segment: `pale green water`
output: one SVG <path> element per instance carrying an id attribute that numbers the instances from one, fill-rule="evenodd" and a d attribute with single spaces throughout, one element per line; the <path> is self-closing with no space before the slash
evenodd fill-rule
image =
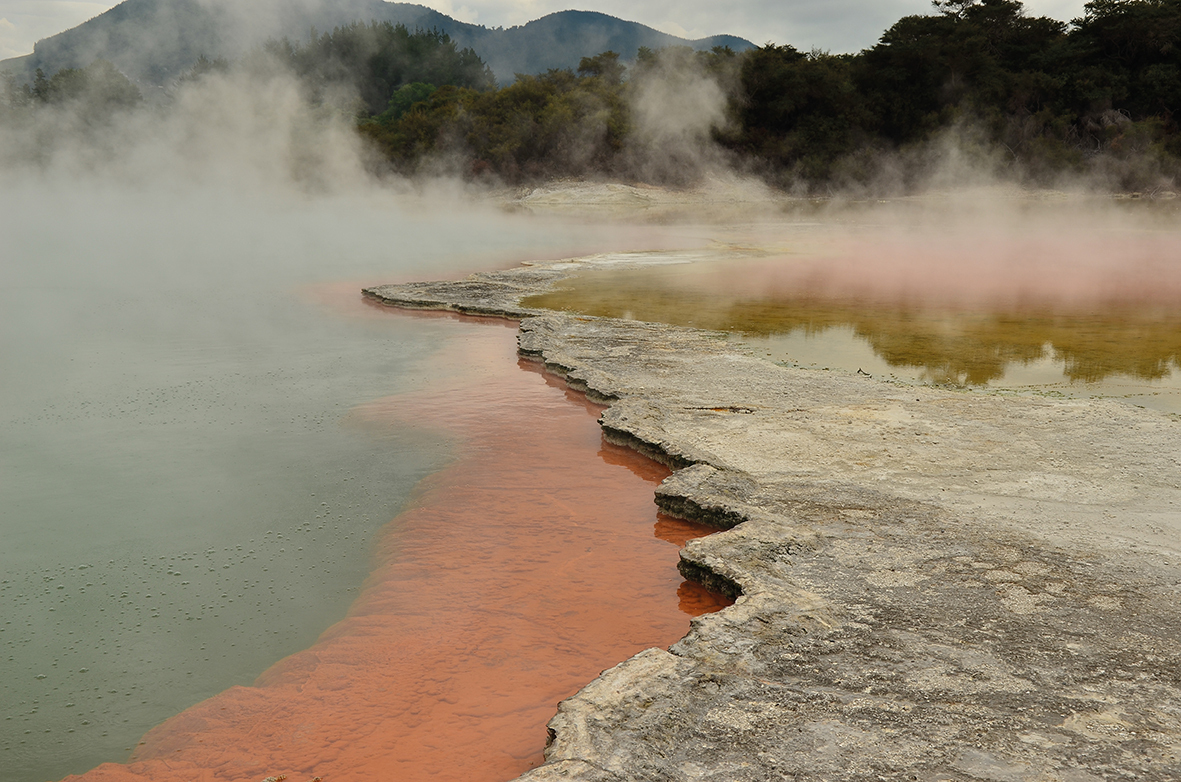
<path id="1" fill-rule="evenodd" d="M 430 385 L 423 363 L 447 336 L 446 323 L 409 317 L 351 318 L 311 302 L 298 288 L 322 281 L 356 280 L 355 287 L 409 277 L 429 278 L 526 258 L 560 257 L 610 245 L 601 227 L 585 228 L 466 208 L 405 212 L 388 199 L 169 193 L 24 186 L 0 193 L 0 777 L 11 782 L 40 782 L 123 757 L 146 730 L 182 709 L 233 684 L 248 684 L 272 662 L 309 644 L 345 611 L 366 574 L 371 535 L 399 511 L 416 482 L 447 459 L 447 444 L 431 431 L 366 431 L 341 420 L 358 403 Z"/>

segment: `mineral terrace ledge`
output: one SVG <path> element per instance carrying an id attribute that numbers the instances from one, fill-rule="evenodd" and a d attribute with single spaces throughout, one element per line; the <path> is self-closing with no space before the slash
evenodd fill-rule
<path id="1" fill-rule="evenodd" d="M 740 597 L 733 607 L 694 620 L 689 635 L 668 650 L 650 649 L 612 668 L 562 704 L 551 722 L 547 762 L 521 780 L 825 780 L 1020 781 L 1175 780 L 1181 777 L 1181 553 L 1181 473 L 1176 448 L 1181 429 L 1178 418 L 1107 401 L 1016 398 L 900 385 L 844 374 L 785 368 L 747 355 L 717 334 L 656 324 L 545 312 L 520 306 L 520 299 L 601 264 L 675 262 L 676 255 L 608 256 L 480 274 L 460 282 L 374 287 L 364 294 L 394 305 L 521 319 L 520 351 L 610 406 L 601 419 L 605 435 L 677 468 L 655 494 L 667 513 L 710 523 L 726 530 L 688 544 L 681 554 L 684 575 Z"/>

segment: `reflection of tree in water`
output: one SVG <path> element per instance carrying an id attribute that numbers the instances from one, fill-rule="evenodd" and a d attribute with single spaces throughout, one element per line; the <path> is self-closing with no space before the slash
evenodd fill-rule
<path id="1" fill-rule="evenodd" d="M 872 309 L 848 307 L 842 308 L 855 334 L 868 342 L 876 354 L 892 366 L 923 367 L 928 380 L 938 383 L 981 385 L 1000 378 L 1010 364 L 1033 362 L 1046 356 L 1046 341 L 1039 334 L 1026 332 L 1006 316 L 993 318 L 942 316 L 916 311 L 891 310 L 878 305 Z"/>
<path id="2" fill-rule="evenodd" d="M 668 271 L 634 270 L 583 276 L 566 281 L 564 289 L 528 299 L 527 305 L 612 317 L 621 317 L 767 336 L 798 331 L 813 335 L 834 327 L 849 327 L 891 366 L 921 367 L 932 382 L 977 385 L 1000 379 L 1009 365 L 1032 363 L 1049 355 L 1064 362 L 1064 375 L 1072 381 L 1094 382 L 1119 374 L 1150 380 L 1166 377 L 1181 358 L 1181 313 L 1139 308 L 1123 303 L 1088 312 L 1038 310 L 1032 306 L 1001 312 L 957 312 L 903 304 L 895 305 L 801 296 L 753 300 L 726 297 L 668 282 Z"/>
<path id="3" fill-rule="evenodd" d="M 1128 308 L 1090 317 L 1078 317 L 1058 323 L 1050 340 L 1054 346 L 1056 357 L 1065 361 L 1065 374 L 1073 380 L 1094 382 L 1114 374 L 1125 374 L 1144 379 L 1159 379 L 1169 375 L 1173 367 L 1181 363 L 1181 316 L 1175 313 L 1134 312 Z"/>

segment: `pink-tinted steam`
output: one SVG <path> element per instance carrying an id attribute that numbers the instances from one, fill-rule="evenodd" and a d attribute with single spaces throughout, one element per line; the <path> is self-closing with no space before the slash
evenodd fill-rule
<path id="1" fill-rule="evenodd" d="M 1181 303 L 1181 234 L 1090 227 L 1078 222 L 1061 222 L 1018 229 L 979 228 L 921 229 L 891 232 L 873 237 L 859 233 L 830 240 L 820 252 L 744 262 L 715 273 L 715 290 L 739 298 L 786 298 L 809 297 L 934 308 L 1086 310 L 1114 306 L 1164 307 Z"/>

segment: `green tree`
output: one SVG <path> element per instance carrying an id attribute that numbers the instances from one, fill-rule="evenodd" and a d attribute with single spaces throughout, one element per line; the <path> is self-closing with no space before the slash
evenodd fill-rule
<path id="1" fill-rule="evenodd" d="M 438 89 L 435 85 L 417 82 L 401 86 L 391 97 L 387 105 L 386 111 L 374 118 L 378 123 L 387 124 L 396 121 L 406 114 L 414 105 L 426 101 Z"/>
<path id="2" fill-rule="evenodd" d="M 853 79 L 853 57 L 831 55 L 820 51 L 804 54 L 790 46 L 768 45 L 743 55 L 733 105 L 737 130 L 722 134 L 721 140 L 732 149 L 759 159 L 784 175 L 818 179 L 826 177 L 835 161 L 866 139 L 865 125 L 869 117 Z"/>
<path id="3" fill-rule="evenodd" d="M 612 51 L 607 51 L 593 57 L 582 57 L 578 67 L 578 73 L 583 76 L 600 78 L 608 84 L 615 85 L 621 84 L 627 69 L 619 60 L 619 55 Z"/>

